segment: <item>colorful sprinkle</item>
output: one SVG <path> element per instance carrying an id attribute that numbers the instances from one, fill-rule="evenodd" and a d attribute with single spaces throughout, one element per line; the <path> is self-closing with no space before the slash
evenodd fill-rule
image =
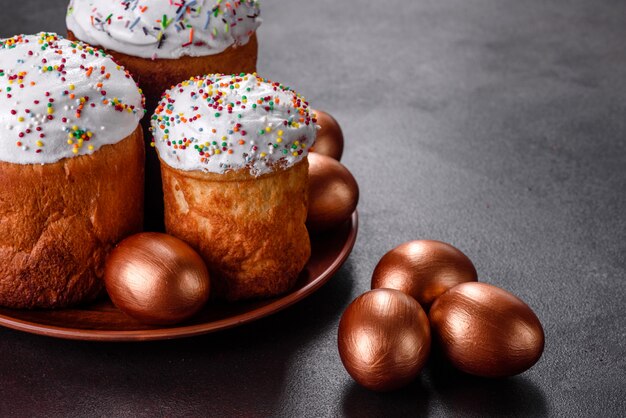
<path id="1" fill-rule="evenodd" d="M 267 173 L 278 167 L 290 166 L 306 156 L 305 150 L 313 143 L 316 132 L 313 116 L 306 100 L 289 88 L 253 74 L 228 75 L 212 75 L 192 78 L 181 83 L 165 93 L 152 118 L 153 141 L 162 159 L 176 168 L 187 170 L 200 170 L 220 173 L 245 168 L 255 175 Z M 261 105 L 247 107 L 248 100 Z"/>
<path id="2" fill-rule="evenodd" d="M 145 99 L 138 88 L 135 94 L 128 90 L 133 81 L 129 74 L 102 51 L 79 42 L 72 42 L 52 33 L 42 33 L 35 35 L 20 35 L 6 39 L 0 39 L 0 61 L 3 67 L 0 71 L 0 97 L 5 103 L 0 109 L 10 123 L 4 132 L 12 137 L 11 149 L 6 149 L 0 141 L 0 156 L 3 161 L 27 163 L 42 162 L 51 162 L 74 155 L 89 153 L 104 144 L 96 138 L 97 147 L 93 144 L 96 128 L 101 126 L 103 117 L 110 117 L 118 112 L 134 115 L 115 122 L 115 132 L 125 125 L 132 125 L 131 133 L 145 112 L 143 108 Z M 131 103 L 122 98 L 109 97 L 106 89 L 110 81 L 111 91 L 128 92 L 126 97 Z M 19 86 L 19 94 L 10 93 L 13 86 Z M 98 138 L 111 136 L 105 131 Z M 113 143 L 110 137 L 103 143 Z M 127 84 L 120 85 L 120 78 Z"/>
<path id="3" fill-rule="evenodd" d="M 101 44 L 105 47 L 145 58 L 176 58 L 181 55 L 191 55 L 189 49 L 194 49 L 193 55 L 208 55 L 220 53 L 232 45 L 245 45 L 261 23 L 259 0 L 205 0 L 201 2 L 194 0 L 126 0 L 95 2 L 84 0 L 72 0 L 68 9 L 68 28 L 75 33 L 105 32 L 107 37 L 94 37 L 106 40 Z"/>

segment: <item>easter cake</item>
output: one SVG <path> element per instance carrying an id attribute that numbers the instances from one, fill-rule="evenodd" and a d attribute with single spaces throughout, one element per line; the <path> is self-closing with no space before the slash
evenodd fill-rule
<path id="1" fill-rule="evenodd" d="M 166 231 L 190 244 L 202 255 L 208 265 L 217 295 L 229 300 L 235 300 L 274 296 L 290 290 L 312 253 L 305 223 L 307 214 L 308 184 L 308 149 L 314 142 L 317 128 L 306 100 L 289 88 L 253 74 L 237 75 L 211 75 L 193 78 L 177 85 L 165 93 L 151 120 L 155 144 L 161 163 L 164 192 Z"/>
<path id="2" fill-rule="evenodd" d="M 0 306 L 19 308 L 57 308 L 93 300 L 103 289 L 102 275 L 106 256 L 118 241 L 142 229 L 144 159 L 143 134 L 139 122 L 144 114 L 143 96 L 132 77 L 101 50 L 48 33 L 21 35 L 0 41 Z"/>

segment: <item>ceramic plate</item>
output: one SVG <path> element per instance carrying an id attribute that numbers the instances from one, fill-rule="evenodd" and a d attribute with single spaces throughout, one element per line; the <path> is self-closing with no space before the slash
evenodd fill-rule
<path id="1" fill-rule="evenodd" d="M 183 338 L 213 332 L 238 326 L 272 314 L 296 303 L 314 292 L 330 279 L 347 259 L 355 243 L 358 227 L 358 215 L 355 210 L 350 220 L 341 227 L 325 235 L 312 238 L 312 256 L 291 292 L 280 297 L 261 301 L 232 303 L 221 303 L 211 302 L 197 315 L 183 323 L 168 327 L 144 325 L 130 318 L 117 309 L 108 299 L 85 307 L 52 311 L 36 310 L 16 310 L 0 308 L 0 325 L 26 332 L 65 339 L 104 341 L 138 341 Z"/>

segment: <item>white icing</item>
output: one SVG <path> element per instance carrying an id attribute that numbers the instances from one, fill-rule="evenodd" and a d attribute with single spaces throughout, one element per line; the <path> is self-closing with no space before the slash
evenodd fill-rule
<path id="1" fill-rule="evenodd" d="M 257 176 L 273 171 L 277 166 L 288 167 L 296 163 L 306 156 L 315 139 L 317 126 L 306 100 L 293 91 L 279 84 L 250 75 L 237 76 L 209 75 L 190 79 L 167 91 L 163 97 L 151 120 L 155 146 L 161 159 L 171 167 L 186 171 L 196 170 L 217 173 L 248 168 L 251 174 Z"/>
<path id="2" fill-rule="evenodd" d="M 104 145 L 117 143 L 133 132 L 144 114 L 142 94 L 131 77 L 107 55 L 84 44 L 71 42 L 55 35 L 42 33 L 35 35 L 22 35 L 0 40 L 0 161 L 20 164 L 53 163 L 65 158 L 92 153 Z"/>
<path id="3" fill-rule="evenodd" d="M 182 56 L 204 56 L 218 54 L 229 47 L 246 44 L 261 23 L 259 4 L 258 0 L 71 0 L 66 20 L 67 27 L 79 39 L 85 42 L 129 55 L 146 58 L 176 59 Z M 166 15 L 166 23 L 162 20 Z"/>

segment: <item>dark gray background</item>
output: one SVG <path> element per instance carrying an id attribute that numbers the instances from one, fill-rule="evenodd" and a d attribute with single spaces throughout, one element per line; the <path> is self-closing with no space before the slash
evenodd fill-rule
<path id="1" fill-rule="evenodd" d="M 300 90 L 316 108 L 329 110 L 342 124 L 347 141 L 344 162 L 361 184 L 361 228 L 354 252 L 339 273 L 321 291 L 285 312 L 238 329 L 186 340 L 133 344 L 110 344 L 61 341 L 0 328 L 0 415 L 97 416 L 379 416 L 408 415 L 441 416 L 623 416 L 626 411 L 625 243 L 626 221 L 626 2 L 615 0 L 383 0 L 267 0 L 263 2 L 264 24 L 260 30 L 260 73 Z M 439 362 L 431 362 L 416 383 L 394 394 L 376 394 L 357 387 L 343 369 L 336 350 L 337 321 L 350 301 L 368 289 L 372 270 L 381 256 L 399 243 L 419 238 L 441 239 L 457 245 L 475 262 L 481 279 L 517 294 L 536 311 L 546 331 L 546 350 L 538 365 L 520 376 L 500 381 L 475 379 L 455 373 Z M 1 36 L 45 30 L 64 32 L 65 0 L 24 0 L 5 5 L 0 18 Z"/>

